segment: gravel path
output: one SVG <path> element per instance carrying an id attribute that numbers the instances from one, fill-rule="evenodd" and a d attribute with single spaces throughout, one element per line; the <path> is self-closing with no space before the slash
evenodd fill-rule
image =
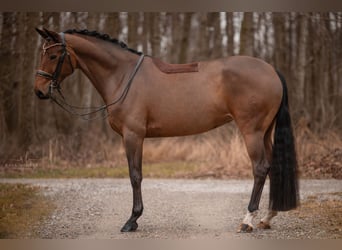
<path id="1" fill-rule="evenodd" d="M 138 220 L 139 228 L 135 233 L 121 233 L 120 228 L 130 215 L 132 198 L 131 188 L 129 179 L 1 179 L 0 182 L 15 183 L 26 183 L 42 187 L 45 195 L 52 198 L 55 202 L 57 207 L 53 214 L 49 217 L 37 231 L 40 238 L 104 239 L 137 238 L 187 239 L 208 238 L 228 239 L 233 238 L 295 239 L 326 238 L 342 238 L 342 232 L 338 232 L 333 236 L 323 232 L 315 223 L 315 218 L 295 216 L 295 213 L 287 212 L 280 213 L 273 221 L 273 226 L 271 230 L 256 230 L 249 234 L 235 233 L 244 216 L 252 187 L 252 180 L 180 180 L 146 179 L 143 182 L 144 215 Z M 300 182 L 302 200 L 314 195 L 321 199 L 341 199 L 342 185 L 342 180 L 304 180 Z M 260 207 L 260 211 L 255 224 L 266 212 L 268 196 L 268 182 L 265 187 Z"/>

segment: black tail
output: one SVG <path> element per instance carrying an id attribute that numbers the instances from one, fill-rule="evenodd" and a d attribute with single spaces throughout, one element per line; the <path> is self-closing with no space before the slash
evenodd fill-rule
<path id="1" fill-rule="evenodd" d="M 270 181 L 270 209 L 277 211 L 286 211 L 296 207 L 298 204 L 299 197 L 297 175 L 297 161 L 295 149 L 295 144 L 289 111 L 287 92 L 286 82 L 283 76 L 278 72 L 277 72 L 283 86 L 283 95 L 281 104 L 276 117 L 276 123 L 274 137 L 274 143 L 273 147 L 271 168 L 269 173 Z"/>

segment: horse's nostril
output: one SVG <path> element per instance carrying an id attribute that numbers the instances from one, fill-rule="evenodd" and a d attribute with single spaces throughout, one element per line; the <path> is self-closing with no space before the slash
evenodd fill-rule
<path id="1" fill-rule="evenodd" d="M 44 94 L 44 93 L 39 90 L 36 90 L 35 92 L 38 97 L 38 98 L 43 99 L 47 99 L 50 97 Z"/>

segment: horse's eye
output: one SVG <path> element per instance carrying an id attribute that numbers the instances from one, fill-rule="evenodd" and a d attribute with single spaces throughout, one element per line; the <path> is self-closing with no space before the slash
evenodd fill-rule
<path id="1" fill-rule="evenodd" d="M 52 60 L 53 60 L 57 58 L 57 56 L 56 55 L 52 55 L 49 57 L 51 61 Z"/>

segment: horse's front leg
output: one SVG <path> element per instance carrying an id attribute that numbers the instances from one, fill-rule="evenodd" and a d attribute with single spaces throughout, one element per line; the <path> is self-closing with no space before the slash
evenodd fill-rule
<path id="1" fill-rule="evenodd" d="M 123 135 L 123 141 L 126 152 L 129 167 L 129 171 L 130 179 L 133 191 L 133 205 L 132 212 L 131 216 L 122 228 L 120 232 L 125 232 L 134 231 L 137 229 L 138 225 L 136 221 L 142 215 L 143 209 L 143 205 L 141 189 L 142 175 L 142 152 L 143 140 L 144 138 L 130 131 Z"/>

